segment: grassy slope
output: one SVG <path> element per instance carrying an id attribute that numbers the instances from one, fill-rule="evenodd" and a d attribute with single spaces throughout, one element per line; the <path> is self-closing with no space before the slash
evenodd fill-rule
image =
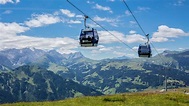
<path id="1" fill-rule="evenodd" d="M 156 91 L 151 92 L 147 91 L 149 92 L 131 93 L 123 94 L 111 95 L 92 97 L 82 97 L 57 101 L 49 102 L 51 101 L 45 102 L 26 102 L 22 103 L 6 104 L 1 105 L 4 106 L 189 106 L 189 95 L 184 94 L 183 91 L 179 90 L 181 91 L 170 91 L 165 93 L 155 92 Z"/>

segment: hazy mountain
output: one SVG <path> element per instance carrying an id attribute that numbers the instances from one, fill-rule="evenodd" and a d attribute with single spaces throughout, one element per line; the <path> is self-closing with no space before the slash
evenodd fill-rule
<path id="1" fill-rule="evenodd" d="M 62 61 L 69 60 L 77 59 L 85 57 L 79 52 L 68 54 L 61 54 L 54 50 L 48 51 L 44 51 L 39 49 L 31 48 L 25 48 L 23 49 L 9 49 L 1 51 L 0 52 L 0 65 L 2 65 L 6 67 L 13 68 L 20 67 L 18 66 L 26 65 L 31 63 L 35 63 L 44 64 L 43 62 L 48 63 L 62 64 Z"/>
<path id="2" fill-rule="evenodd" d="M 16 67 L 24 65 L 32 62 L 35 61 L 43 55 L 44 55 L 45 52 L 41 50 L 37 49 L 33 49 L 25 48 L 23 49 L 10 49 L 2 51 L 0 51 L 0 57 L 4 59 L 2 59 L 0 60 L 0 64 L 11 68 L 16 68 Z"/>
<path id="3" fill-rule="evenodd" d="M 175 64 L 172 64 L 172 66 L 176 65 L 174 66 L 177 67 L 179 69 L 189 72 L 189 49 L 188 51 L 184 51 L 170 54 L 168 54 L 165 56 L 173 58 L 176 62 Z"/>
<path id="4" fill-rule="evenodd" d="M 122 57 L 117 57 L 112 59 L 121 59 L 119 60 L 124 59 L 133 59 L 131 57 L 125 56 L 120 56 Z"/>
<path id="5" fill-rule="evenodd" d="M 3 71 L 10 71 L 12 70 L 2 65 L 0 65 L 0 72 Z"/>
<path id="6" fill-rule="evenodd" d="M 64 54 L 63 55 L 65 58 L 71 60 L 80 58 L 84 58 L 83 54 L 79 53 L 81 52 L 75 52 L 77 53 Z"/>

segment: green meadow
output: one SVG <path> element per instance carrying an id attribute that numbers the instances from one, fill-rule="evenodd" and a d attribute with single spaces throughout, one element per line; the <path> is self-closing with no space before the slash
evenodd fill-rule
<path id="1" fill-rule="evenodd" d="M 189 95 L 188 95 L 183 92 L 179 91 L 175 91 L 163 92 L 165 93 L 154 91 L 150 91 L 152 92 L 144 92 L 132 93 L 118 94 L 114 95 L 96 96 L 89 96 L 73 98 L 65 99 L 66 100 L 54 101 L 36 102 L 24 102 L 8 104 L 3 104 L 0 106 L 189 106 Z"/>

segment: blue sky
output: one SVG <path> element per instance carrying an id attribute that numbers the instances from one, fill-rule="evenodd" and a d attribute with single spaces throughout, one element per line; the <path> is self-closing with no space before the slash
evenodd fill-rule
<path id="1" fill-rule="evenodd" d="M 87 20 L 87 25 L 98 30 L 98 32 L 100 39 L 98 47 L 84 48 L 79 46 L 79 42 L 78 39 L 80 31 L 84 28 L 83 21 L 83 14 L 73 7 L 65 0 L 0 0 L 0 50 L 15 48 L 19 49 L 28 47 L 29 48 L 34 48 L 46 50 L 52 50 L 54 49 L 61 53 L 81 52 L 87 57 L 93 59 L 99 59 L 119 57 L 122 56 L 137 57 L 137 49 L 139 44 L 143 44 L 147 40 L 130 13 L 124 4 L 122 0 L 69 0 L 91 18 L 108 30 L 113 36 L 90 20 Z M 189 24 L 188 22 L 189 16 L 188 12 L 189 8 L 189 0 L 126 0 L 127 3 L 135 16 L 141 25 L 145 32 L 150 34 L 150 42 L 154 45 L 156 50 L 160 53 L 165 50 L 176 50 L 178 51 L 188 49 L 189 33 Z M 157 54 L 153 47 L 152 49 L 153 55 Z"/>

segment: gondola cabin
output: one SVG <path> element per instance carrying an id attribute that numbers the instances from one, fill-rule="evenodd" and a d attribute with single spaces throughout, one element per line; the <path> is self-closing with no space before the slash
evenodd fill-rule
<path id="1" fill-rule="evenodd" d="M 139 45 L 138 52 L 138 56 L 141 57 L 146 57 L 150 58 L 152 56 L 151 51 L 150 45 L 148 44 L 144 44 L 146 45 Z"/>
<path id="2" fill-rule="evenodd" d="M 82 29 L 80 35 L 80 37 L 79 38 L 81 47 L 96 47 L 98 44 L 99 37 L 97 31 L 98 30 L 91 28 L 93 29 Z"/>

